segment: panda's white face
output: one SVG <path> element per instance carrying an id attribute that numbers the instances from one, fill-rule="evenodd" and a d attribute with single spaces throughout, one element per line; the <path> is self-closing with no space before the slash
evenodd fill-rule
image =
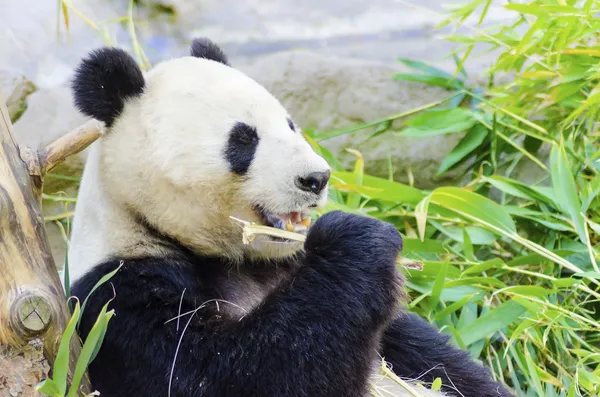
<path id="1" fill-rule="evenodd" d="M 315 153 L 282 105 L 263 87 L 239 71 L 225 64 L 211 60 L 190 56 L 166 61 L 157 65 L 144 76 L 145 87 L 140 95 L 126 99 L 123 108 L 100 143 L 99 176 L 108 196 L 121 208 L 143 218 L 161 232 L 204 254 L 241 258 L 245 255 L 272 257 L 288 255 L 301 247 L 298 243 L 285 243 L 269 237 L 258 237 L 252 245 L 243 245 L 240 225 L 232 217 L 282 228 L 289 227 L 302 232 L 308 210 L 325 204 L 330 170 L 326 161 Z"/>

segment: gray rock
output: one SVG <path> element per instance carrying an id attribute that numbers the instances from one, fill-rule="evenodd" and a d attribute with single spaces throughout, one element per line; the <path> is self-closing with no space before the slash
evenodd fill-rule
<path id="1" fill-rule="evenodd" d="M 393 80 L 393 75 L 404 68 L 399 66 L 369 61 L 327 57 L 316 53 L 300 51 L 292 51 L 270 55 L 243 70 L 257 80 L 281 100 L 302 128 L 324 132 L 371 122 L 436 101 L 449 95 L 444 89 L 413 83 Z M 357 158 L 344 149 L 351 148 L 359 150 L 365 158 L 366 170 L 369 174 L 384 177 L 388 176 L 388 159 L 391 155 L 394 179 L 404 182 L 409 181 L 409 172 L 413 173 L 415 186 L 423 188 L 431 188 L 460 176 L 460 170 L 449 174 L 440 179 L 435 177 L 440 163 L 464 135 L 455 134 L 424 138 L 405 137 L 396 133 L 403 123 L 400 119 L 393 123 L 391 130 L 368 141 L 364 142 L 376 129 L 372 127 L 320 142 L 335 154 L 342 164 L 349 167 Z"/>
<path id="2" fill-rule="evenodd" d="M 0 92 L 6 101 L 11 94 L 19 83 L 20 82 L 27 79 L 25 75 L 17 69 L 3 65 L 0 69 Z"/>
<path id="3" fill-rule="evenodd" d="M 13 123 L 20 118 L 27 108 L 27 97 L 37 90 L 36 85 L 20 72 L 12 68 L 0 68 L 0 92 L 2 100 L 5 102 L 8 112 L 10 118 Z"/>

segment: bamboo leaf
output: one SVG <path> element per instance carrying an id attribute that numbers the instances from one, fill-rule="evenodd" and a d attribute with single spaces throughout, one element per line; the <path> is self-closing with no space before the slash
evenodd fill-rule
<path id="1" fill-rule="evenodd" d="M 434 190 L 431 196 L 431 202 L 448 209 L 463 214 L 468 215 L 470 219 L 482 221 L 503 231 L 509 233 L 516 233 L 516 227 L 510 215 L 498 204 L 480 195 L 467 190 L 456 187 L 442 187 Z"/>
<path id="2" fill-rule="evenodd" d="M 420 190 L 402 183 L 367 175 L 363 175 L 362 186 L 356 191 L 361 191 L 365 196 L 375 199 L 393 202 L 400 202 L 415 205 L 423 199 L 426 195 Z M 333 172 L 331 180 L 334 188 L 343 188 L 347 186 L 353 186 L 355 182 L 355 174 L 348 172 Z"/>
<path id="3" fill-rule="evenodd" d="M 500 330 L 519 318 L 526 310 L 526 309 L 514 301 L 510 300 L 503 303 L 499 306 L 488 313 L 467 324 L 463 327 L 459 329 L 461 335 L 464 342 L 467 346 L 487 337 Z"/>
<path id="4" fill-rule="evenodd" d="M 488 135 L 488 131 L 482 124 L 477 124 L 466 134 L 448 156 L 446 156 L 440 165 L 437 174 L 440 175 L 449 170 L 466 158 L 482 144 Z"/>
<path id="5" fill-rule="evenodd" d="M 551 152 L 551 173 L 555 196 L 559 207 L 563 213 L 569 216 L 574 225 L 578 235 L 581 241 L 586 245 L 587 241 L 585 227 L 585 221 L 581 213 L 582 209 L 582 205 L 577 194 L 577 190 L 567 155 L 562 144 L 554 145 Z"/>
<path id="6" fill-rule="evenodd" d="M 36 390 L 48 396 L 53 397 L 63 397 L 63 396 L 60 392 L 59 388 L 55 382 L 51 379 L 45 379 L 40 383 L 35 386 L 35 390 Z"/>
<path id="7" fill-rule="evenodd" d="M 71 339 L 75 331 L 76 326 L 80 319 L 80 306 L 78 300 L 75 305 L 73 313 L 63 333 L 56 358 L 53 367 L 53 379 L 60 393 L 60 396 L 64 396 L 66 392 L 67 377 L 70 366 L 69 367 L 70 351 L 70 345 Z"/>
<path id="8" fill-rule="evenodd" d="M 85 308 L 87 302 L 91 295 L 102 285 L 109 281 L 120 269 L 124 264 L 124 263 L 125 262 L 121 261 L 118 267 L 114 270 L 108 273 L 101 278 L 94 286 L 86 297 L 82 306 L 81 312 L 82 311 L 83 312 Z M 78 324 L 79 326 L 79 322 L 78 320 Z"/>
<path id="9" fill-rule="evenodd" d="M 82 379 L 89 364 L 95 357 L 104 338 L 108 325 L 108 323 L 114 314 L 114 310 L 107 312 L 109 301 L 102 309 L 94 325 L 88 335 L 83 346 L 76 365 L 71 386 L 67 397 L 77 397 L 77 394 L 81 380 Z"/>
<path id="10" fill-rule="evenodd" d="M 433 110 L 428 110 L 409 120 L 405 123 L 408 127 L 401 131 L 401 135 L 412 137 L 426 137 L 454 133 L 458 133 L 467 131 L 477 123 L 477 119 L 470 110 L 459 108 L 449 108 L 451 109 Z"/>

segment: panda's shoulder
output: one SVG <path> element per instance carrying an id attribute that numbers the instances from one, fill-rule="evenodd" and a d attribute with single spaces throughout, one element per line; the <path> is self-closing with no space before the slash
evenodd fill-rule
<path id="1" fill-rule="evenodd" d="M 100 293 L 119 296 L 123 299 L 143 299 L 147 293 L 159 293 L 165 297 L 171 294 L 179 294 L 182 290 L 195 291 L 202 290 L 206 283 L 210 283 L 211 275 L 210 270 L 213 266 L 210 262 L 200 266 L 193 260 L 184 256 L 146 256 L 148 257 L 129 258 L 125 259 L 116 257 L 99 264 L 94 267 L 72 285 L 72 294 L 82 301 L 93 291 L 95 295 Z"/>

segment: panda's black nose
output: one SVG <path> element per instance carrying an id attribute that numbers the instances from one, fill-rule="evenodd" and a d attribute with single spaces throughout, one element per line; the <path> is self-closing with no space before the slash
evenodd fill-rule
<path id="1" fill-rule="evenodd" d="M 318 194 L 325 188 L 330 177 L 330 170 L 323 172 L 314 172 L 307 175 L 303 177 L 298 177 L 295 182 L 296 186 L 301 190 Z"/>

